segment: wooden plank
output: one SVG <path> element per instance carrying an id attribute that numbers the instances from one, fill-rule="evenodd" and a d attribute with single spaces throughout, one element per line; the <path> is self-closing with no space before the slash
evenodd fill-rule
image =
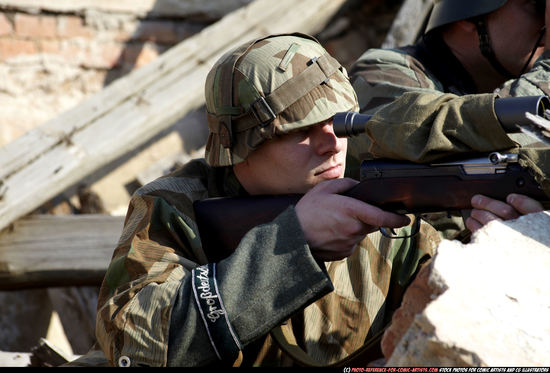
<path id="1" fill-rule="evenodd" d="M 31 360 L 32 366 L 47 367 L 55 367 L 63 365 L 76 358 L 75 356 L 69 355 L 53 344 L 45 338 L 41 338 L 38 345 L 32 348 L 32 353 Z"/>
<path id="2" fill-rule="evenodd" d="M 191 110 L 196 110 L 204 104 L 203 87 L 207 73 L 214 62 L 227 50 L 251 39 L 275 33 L 299 31 L 314 34 L 322 29 L 328 21 L 344 4 L 346 0 L 277 0 L 256 0 L 174 47 L 149 64 L 112 83 L 103 90 L 70 110 L 36 128 L 0 149 L 0 231 L 12 222 L 30 212 L 82 179 L 137 147 L 168 127 Z"/>
<path id="3" fill-rule="evenodd" d="M 429 11 L 432 1 L 430 0 L 404 0 L 381 47 L 384 48 L 395 48 L 404 45 L 413 44 L 424 19 L 426 19 L 426 12 Z"/>
<path id="4" fill-rule="evenodd" d="M 0 351 L 0 367 L 29 367 L 31 363 L 31 359 L 32 353 L 28 352 L 10 352 Z"/>
<path id="5" fill-rule="evenodd" d="M 124 217 L 97 214 L 67 216 L 47 215 L 35 215 L 21 219 L 14 223 L 11 229 L 5 230 L 0 236 L 0 290 L 10 290 L 57 286 L 65 286 L 100 285 L 122 230 Z"/>
<path id="6" fill-rule="evenodd" d="M 56 339 L 51 335 L 51 341 L 55 343 L 58 347 L 74 354 L 84 354 L 93 346 L 96 341 L 95 331 L 97 306 L 99 291 L 99 286 L 67 286 L 65 287 L 51 287 L 46 290 L 50 301 L 57 315 L 62 328 L 65 339 L 68 346 L 62 343 L 62 338 Z"/>
<path id="7" fill-rule="evenodd" d="M 154 163 L 136 176 L 136 180 L 140 187 L 154 180 L 171 172 L 175 169 L 185 164 L 195 158 L 199 158 L 203 156 L 206 148 L 204 146 L 199 149 L 189 154 L 181 153 L 165 157 Z"/>

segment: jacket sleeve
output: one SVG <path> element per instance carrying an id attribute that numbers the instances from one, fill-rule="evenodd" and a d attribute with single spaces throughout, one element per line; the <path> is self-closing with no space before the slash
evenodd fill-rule
<path id="1" fill-rule="evenodd" d="M 326 273 L 313 258 L 307 245 L 293 208 L 290 207 L 271 223 L 255 227 L 242 240 L 235 253 L 217 264 L 217 280 L 219 288 L 219 294 L 225 306 L 229 321 L 240 343 L 244 346 L 267 333 L 274 327 L 290 317 L 293 313 L 318 299 L 332 290 L 332 284 Z M 201 365 L 217 361 L 212 334 L 216 334 L 223 325 L 210 327 L 211 333 L 206 333 L 205 322 L 197 314 L 197 308 L 190 286 L 187 282 L 179 289 L 172 317 L 169 353 L 169 364 L 178 366 Z M 224 348 L 217 343 L 216 348 Z M 218 351 L 222 356 L 224 351 Z"/>
<path id="2" fill-rule="evenodd" d="M 464 95 L 460 96 L 444 92 L 443 85 L 415 59 L 398 50 L 371 49 L 363 54 L 350 70 L 350 75 L 362 112 L 373 115 L 366 127 L 366 134 L 351 138 L 348 143 L 347 176 L 358 178 L 361 161 L 372 157 L 400 159 L 423 163 L 434 161 L 447 156 L 510 150 L 519 152 L 521 165 L 529 169 L 546 193 L 550 196 L 550 170 L 547 146 L 541 146 L 538 141 L 523 133 L 506 133 L 501 126 L 494 111 L 494 101 L 497 97 L 512 97 L 550 95 L 550 51 L 544 52 L 535 63 L 532 69 L 518 78 L 506 82 L 492 93 Z"/>
<path id="3" fill-rule="evenodd" d="M 373 49 L 368 51 L 359 59 L 350 72 L 362 112 L 374 115 L 367 127 L 367 135 L 360 135 L 349 140 L 347 175 L 354 177 L 358 174 L 360 160 L 371 157 L 387 157 L 422 162 L 427 162 L 446 156 L 477 152 L 487 152 L 517 147 L 517 142 L 502 129 L 494 111 L 494 103 L 497 93 L 460 96 L 444 92 L 441 83 L 431 75 L 414 59 L 401 52 L 392 50 Z M 544 60 L 539 60 L 533 71 L 543 70 Z M 523 91 L 523 94 L 541 94 L 531 91 Z M 541 80 L 544 73 L 539 71 L 537 75 Z"/>
<path id="4" fill-rule="evenodd" d="M 146 196 L 133 196 L 124 229 L 100 291 L 96 332 L 99 343 L 113 365 L 122 361 L 133 366 L 195 366 L 218 362 L 218 355 L 227 358 L 223 345 L 213 345 L 210 333 L 218 331 L 206 327 L 193 287 L 194 275 L 200 264 L 206 265 L 193 224 L 181 212 L 158 197 Z M 224 307 L 225 316 L 236 341 L 241 347 L 263 335 L 298 309 L 307 305 L 333 289 L 330 279 L 312 257 L 292 206 L 271 223 L 252 229 L 243 239 L 234 254 L 216 264 L 216 288 Z M 230 351 L 235 347 L 227 345 Z"/>
<path id="5" fill-rule="evenodd" d="M 407 92 L 416 92 L 438 94 L 442 94 L 444 89 L 442 84 L 433 76 L 428 74 L 424 67 L 415 59 L 398 50 L 372 48 L 365 52 L 354 64 L 350 70 L 350 79 L 357 94 L 360 109 L 362 113 L 372 114 L 377 110 L 386 105 L 393 102 L 396 98 Z"/>
<path id="6" fill-rule="evenodd" d="M 486 94 L 459 96 L 451 94 L 441 94 L 409 92 L 396 99 L 393 104 L 378 110 L 367 124 L 366 131 L 369 141 L 367 148 L 357 150 L 357 143 L 355 148 L 358 152 L 365 151 L 377 157 L 384 157 L 421 162 L 429 162 L 446 156 L 480 152 L 483 153 L 517 147 L 503 129 L 494 111 L 495 94 Z"/>
<path id="7" fill-rule="evenodd" d="M 444 94 L 443 84 L 415 59 L 399 50 L 373 48 L 364 53 L 356 62 L 350 70 L 350 77 L 358 97 L 361 112 L 371 114 L 385 105 L 392 102 L 398 97 L 407 92 L 419 92 L 439 94 Z M 497 93 L 501 97 L 512 97 L 550 95 L 550 51 L 546 51 L 535 62 L 532 69 L 523 74 L 519 78 L 506 81 L 502 86 L 497 88 L 493 93 Z"/>

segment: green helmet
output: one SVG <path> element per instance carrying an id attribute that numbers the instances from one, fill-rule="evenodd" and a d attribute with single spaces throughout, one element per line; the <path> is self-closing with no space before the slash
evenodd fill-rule
<path id="1" fill-rule="evenodd" d="M 470 18 L 493 12 L 505 4 L 507 0 L 434 0 L 432 9 L 425 30 L 426 33 L 436 28 L 453 22 Z"/>
<path id="2" fill-rule="evenodd" d="M 207 162 L 213 166 L 228 166 L 241 162 L 265 141 L 274 137 L 300 128 L 307 127 L 331 118 L 338 112 L 359 110 L 356 95 L 350 83 L 346 70 L 310 35 L 296 33 L 289 34 L 273 35 L 244 44 L 222 56 L 215 64 L 207 76 L 205 87 L 206 107 L 209 131 L 205 155 Z"/>

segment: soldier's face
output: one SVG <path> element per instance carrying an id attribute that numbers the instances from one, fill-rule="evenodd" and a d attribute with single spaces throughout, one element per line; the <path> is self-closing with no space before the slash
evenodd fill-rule
<path id="1" fill-rule="evenodd" d="M 513 74 L 519 74 L 527 61 L 537 40 L 540 31 L 544 24 L 544 14 L 537 8 L 535 0 L 508 0 L 506 4 L 488 16 L 488 29 L 496 55 L 501 64 Z M 544 51 L 544 37 L 537 47 L 528 69 L 530 69 L 535 61 Z"/>
<path id="2" fill-rule="evenodd" d="M 345 162 L 347 147 L 347 139 L 337 137 L 333 132 L 332 119 L 310 127 L 306 129 L 290 133 L 266 142 L 248 156 L 246 161 L 234 166 L 235 173 L 247 191 L 252 194 L 271 194 L 304 193 L 320 182 L 326 180 L 342 178 L 345 170 Z"/>

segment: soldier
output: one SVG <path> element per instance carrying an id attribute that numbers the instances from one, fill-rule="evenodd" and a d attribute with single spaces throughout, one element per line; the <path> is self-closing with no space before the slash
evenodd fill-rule
<path id="1" fill-rule="evenodd" d="M 385 108 L 382 121 L 407 121 L 412 117 L 422 116 L 425 120 L 421 125 L 430 135 L 409 131 L 410 137 L 403 137 L 404 132 L 395 132 L 403 136 L 384 137 L 384 149 L 364 135 L 349 142 L 348 173 L 354 175 L 359 159 L 367 157 L 369 152 L 378 156 L 407 159 L 422 162 L 431 160 L 435 157 L 458 153 L 481 152 L 505 149 L 540 146 L 532 138 L 522 134 L 505 134 L 502 128 L 490 126 L 492 104 L 497 97 L 550 95 L 550 29 L 544 27 L 549 15 L 545 0 L 434 0 L 420 37 L 415 44 L 394 49 L 371 49 L 365 52 L 350 69 L 351 82 L 357 93 L 361 112 L 370 114 Z M 475 208 L 465 223 L 472 232 L 492 219 L 517 217 L 517 211 L 522 213 L 540 211 L 541 205 L 517 195 L 507 201 L 512 205 L 478 196 L 472 201 Z M 410 98 L 406 112 L 391 110 L 391 103 L 404 94 Z M 456 136 L 458 126 L 475 128 L 465 137 Z"/>
<path id="2" fill-rule="evenodd" d="M 331 120 L 336 112 L 358 110 L 356 97 L 344 68 L 311 37 L 303 34 L 271 36 L 243 45 L 220 58 L 208 75 L 205 88 L 209 135 L 204 159 L 194 160 L 182 168 L 139 189 L 132 197 L 122 234 L 103 282 L 99 296 L 96 332 L 99 344 L 112 364 L 123 366 L 290 365 L 296 363 L 326 365 L 340 361 L 379 337 L 421 261 L 431 256 L 440 236 L 426 223 L 417 235 L 393 240 L 379 234 L 379 227 L 394 227 L 402 237 L 410 234 L 409 219 L 339 194 L 358 182 L 344 176 L 347 139 L 335 137 Z M 246 234 L 232 255 L 216 263 L 210 263 L 203 249 L 194 216 L 193 201 L 211 197 L 303 193 L 296 206 L 290 206 L 272 221 L 255 227 Z M 362 364 L 381 355 L 366 347 Z M 295 356 L 296 344 L 304 353 Z"/>

